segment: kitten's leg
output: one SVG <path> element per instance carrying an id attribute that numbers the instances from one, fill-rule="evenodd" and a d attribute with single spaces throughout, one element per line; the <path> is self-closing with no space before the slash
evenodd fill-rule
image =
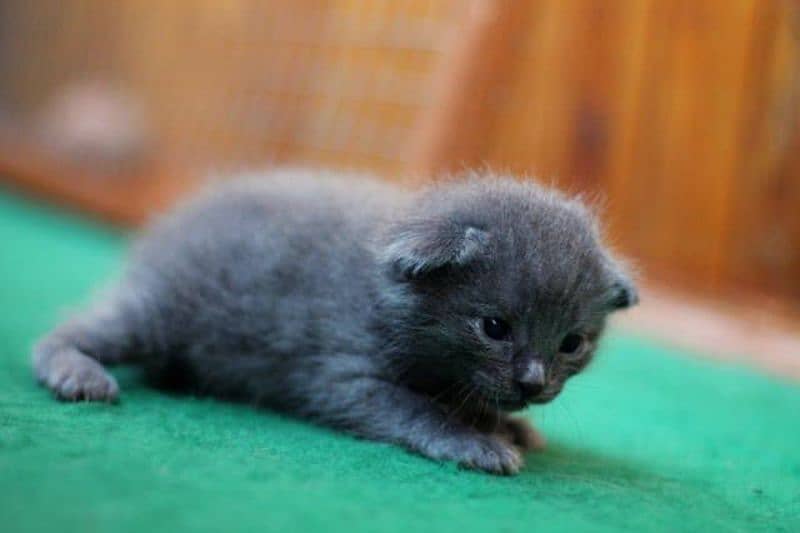
<path id="1" fill-rule="evenodd" d="M 501 412 L 501 421 L 498 430 L 509 436 L 514 444 L 519 447 L 524 451 L 542 451 L 546 446 L 546 440 L 542 434 L 525 418 L 521 417 L 514 417 Z"/>
<path id="2" fill-rule="evenodd" d="M 536 451 L 543 450 L 546 445 L 546 441 L 542 434 L 533 427 L 529 420 L 523 417 L 515 417 L 504 412 L 491 409 L 486 409 L 477 414 L 465 415 L 464 421 L 474 426 L 479 430 L 483 432 L 496 435 L 506 440 L 523 451 Z"/>
<path id="3" fill-rule="evenodd" d="M 103 368 L 102 363 L 111 364 L 121 363 L 129 359 L 143 335 L 144 321 L 143 302 L 137 292 L 128 288 L 122 287 L 113 293 L 98 301 L 86 311 L 60 325 L 36 344 L 33 351 L 34 372 L 39 382 L 48 387 L 60 400 L 78 400 L 115 401 L 120 391 L 115 379 Z"/>
<path id="4" fill-rule="evenodd" d="M 398 444 L 410 450 L 436 460 L 453 460 L 463 466 L 497 474 L 515 474 L 523 464 L 519 450 L 505 440 L 496 435 L 483 433 L 455 418 L 449 417 L 428 398 L 417 394 L 403 387 L 371 377 L 355 377 L 345 381 L 328 382 L 323 390 L 318 389 L 317 396 L 310 399 L 303 414 L 326 424 L 345 429 L 361 437 Z"/>

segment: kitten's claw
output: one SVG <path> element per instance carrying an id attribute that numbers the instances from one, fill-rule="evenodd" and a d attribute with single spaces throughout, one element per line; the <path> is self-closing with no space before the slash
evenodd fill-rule
<path id="1" fill-rule="evenodd" d="M 39 376 L 40 381 L 52 391 L 58 399 L 66 401 L 77 401 L 81 400 L 114 402 L 118 399 L 119 387 L 114 377 L 107 373 L 99 363 L 76 350 L 61 354 L 46 374 Z"/>
<path id="2" fill-rule="evenodd" d="M 542 451 L 546 446 L 546 440 L 542 434 L 531 425 L 530 421 L 524 418 L 506 416 L 498 429 L 503 436 L 507 438 L 516 446 L 525 451 Z"/>

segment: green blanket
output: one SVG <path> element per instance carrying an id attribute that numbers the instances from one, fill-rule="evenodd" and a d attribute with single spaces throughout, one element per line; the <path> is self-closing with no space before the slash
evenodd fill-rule
<path id="1" fill-rule="evenodd" d="M 547 451 L 529 456 L 526 468 L 516 477 L 494 477 L 428 461 L 391 446 L 361 441 L 266 411 L 205 399 L 170 396 L 145 388 L 134 369 L 117 370 L 123 393 L 120 405 L 62 404 L 34 384 L 29 367 L 30 344 L 120 267 L 125 236 L 5 193 L 0 199 L 0 531 L 142 531 L 360 531 L 419 532 L 629 530 L 800 531 L 800 386 L 770 379 L 744 369 L 725 367 L 644 340 L 611 334 L 594 366 L 574 380 L 552 405 L 528 412 L 550 440 Z"/>

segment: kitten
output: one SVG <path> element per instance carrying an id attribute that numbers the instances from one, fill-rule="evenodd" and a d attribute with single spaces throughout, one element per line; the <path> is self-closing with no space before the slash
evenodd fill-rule
<path id="1" fill-rule="evenodd" d="M 602 244 L 592 214 L 577 200 L 527 181 L 479 174 L 412 192 L 387 183 L 307 171 L 283 170 L 223 185 L 156 222 L 135 244 L 123 279 L 91 308 L 63 324 L 36 345 L 33 356 L 36 376 L 62 400 L 116 400 L 120 390 L 101 364 L 137 363 L 156 386 L 250 402 L 286 412 L 369 439 L 391 442 L 431 458 L 499 474 L 514 474 L 522 466 L 522 452 L 540 443 L 532 427 L 506 413 L 555 398 L 567 380 L 589 363 L 609 313 L 636 303 L 636 291 L 621 265 Z"/>

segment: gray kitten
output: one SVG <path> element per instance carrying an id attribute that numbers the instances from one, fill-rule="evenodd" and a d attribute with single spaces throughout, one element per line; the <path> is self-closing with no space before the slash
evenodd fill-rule
<path id="1" fill-rule="evenodd" d="M 119 390 L 114 378 L 100 364 L 139 363 L 155 386 L 255 403 L 334 427 L 364 438 L 395 443 L 426 456 L 494 473 L 515 473 L 522 465 L 522 451 L 538 445 L 537 435 L 527 423 L 505 413 L 550 400 L 590 361 L 609 313 L 636 303 L 636 291 L 623 269 L 602 244 L 592 215 L 579 201 L 534 184 L 490 175 L 476 175 L 414 192 L 368 179 L 285 169 L 229 183 L 197 199 L 154 224 L 137 242 L 122 280 L 93 307 L 61 325 L 37 344 L 33 354 L 36 377 L 63 400 L 116 400 Z"/>

